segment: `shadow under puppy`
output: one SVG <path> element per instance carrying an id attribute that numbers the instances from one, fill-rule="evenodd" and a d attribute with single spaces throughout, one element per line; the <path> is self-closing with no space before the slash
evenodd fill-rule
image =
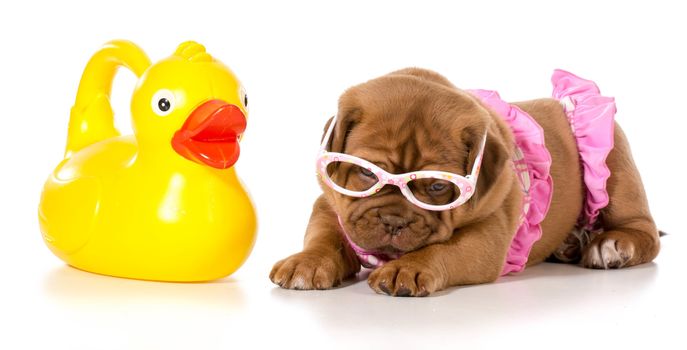
<path id="1" fill-rule="evenodd" d="M 409 67 L 351 88 L 340 97 L 338 114 L 327 123 L 318 168 L 323 194 L 316 200 L 305 237 L 303 251 L 276 263 L 269 278 L 284 289 L 329 289 L 360 270 L 361 265 L 375 269 L 367 279 L 375 292 L 398 296 L 424 296 L 449 286 L 485 283 L 550 258 L 594 268 L 617 268 L 650 262 L 659 252 L 659 234 L 648 208 L 646 196 L 625 136 L 614 120 L 614 99 L 602 96 L 594 83 L 558 69 L 553 75 L 554 97 L 510 104 L 502 101 L 495 92 L 480 90 L 461 91 L 440 75 L 428 70 Z"/>

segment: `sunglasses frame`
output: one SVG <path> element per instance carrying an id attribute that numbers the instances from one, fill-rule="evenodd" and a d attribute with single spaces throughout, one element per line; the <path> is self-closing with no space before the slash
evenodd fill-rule
<path id="1" fill-rule="evenodd" d="M 336 122 L 336 115 L 332 120 L 321 145 L 319 154 L 316 161 L 318 174 L 325 184 L 339 193 L 353 197 L 363 198 L 373 195 L 381 190 L 384 186 L 389 185 L 397 186 L 406 199 L 415 205 L 426 210 L 441 211 L 453 209 L 465 203 L 473 196 L 478 178 L 487 136 L 486 130 L 470 174 L 465 176 L 443 171 L 425 170 L 410 172 L 402 174 L 393 174 L 366 160 L 352 155 L 335 152 L 330 152 L 326 149 L 334 129 Z M 353 164 L 366 169 L 374 174 L 378 178 L 378 182 L 365 191 L 352 191 L 337 185 L 330 177 L 327 172 L 327 166 L 334 162 L 344 162 Z M 436 205 L 425 203 L 417 199 L 409 188 L 407 183 L 418 179 L 433 179 L 449 181 L 459 188 L 461 194 L 453 202 L 442 205 Z"/>

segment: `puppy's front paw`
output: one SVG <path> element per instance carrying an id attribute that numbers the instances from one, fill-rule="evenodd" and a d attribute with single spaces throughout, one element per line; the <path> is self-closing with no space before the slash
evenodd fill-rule
<path id="1" fill-rule="evenodd" d="M 338 267 L 332 258 L 314 253 L 306 252 L 301 252 L 278 262 L 274 266 L 270 274 L 271 281 L 283 288 L 290 289 L 304 290 L 321 289 L 329 289 L 340 284 L 341 278 L 340 267 Z"/>
<path id="2" fill-rule="evenodd" d="M 411 296 L 422 297 L 444 288 L 446 283 L 446 279 L 442 278 L 440 274 L 428 267 L 418 264 L 404 262 L 402 259 L 389 262 L 373 271 L 368 278 L 368 283 L 375 292 L 395 296 Z"/>
<path id="3" fill-rule="evenodd" d="M 600 236 L 588 245 L 583 253 L 582 260 L 583 266 L 587 268 L 602 269 L 612 269 L 624 267 L 633 257 L 635 252 L 634 244 L 629 240 L 617 239 Z"/>

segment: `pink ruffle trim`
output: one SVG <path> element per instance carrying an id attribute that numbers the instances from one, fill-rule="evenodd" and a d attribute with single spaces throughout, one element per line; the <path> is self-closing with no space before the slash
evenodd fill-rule
<path id="1" fill-rule="evenodd" d="M 614 99 L 600 95 L 600 91 L 595 83 L 562 70 L 555 70 L 552 77 L 553 91 L 553 97 L 561 101 L 576 139 L 581 162 L 583 169 L 583 176 L 586 187 L 586 199 L 584 205 L 584 212 L 581 218 L 581 225 L 587 229 L 593 229 L 600 211 L 608 204 L 609 198 L 606 188 L 606 182 L 611 173 L 606 163 L 606 159 L 614 145 L 614 117 L 616 110 Z"/>
<path id="2" fill-rule="evenodd" d="M 550 175 L 551 157 L 545 145 L 544 131 L 538 123 L 528 114 L 519 108 L 502 100 L 497 92 L 485 90 L 470 90 L 471 93 L 478 97 L 493 110 L 499 114 L 510 127 L 513 133 L 516 145 L 522 154 L 515 157 L 514 166 L 525 192 L 521 222 L 514 236 L 502 271 L 502 275 L 523 270 L 527 262 L 529 254 L 534 243 L 540 239 L 542 233 L 540 225 L 549 209 L 553 192 L 553 181 Z"/>

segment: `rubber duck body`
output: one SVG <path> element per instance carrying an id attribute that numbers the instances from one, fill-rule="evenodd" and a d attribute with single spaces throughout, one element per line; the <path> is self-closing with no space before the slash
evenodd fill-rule
<path id="1" fill-rule="evenodd" d="M 239 140 L 246 126 L 247 97 L 238 79 L 228 68 L 208 54 L 203 46 L 193 42 L 182 43 L 171 57 L 152 65 L 143 51 L 130 41 L 112 41 L 92 57 L 83 74 L 71 116 L 65 158 L 46 181 L 39 208 L 39 221 L 44 240 L 53 253 L 70 265 L 94 273 L 138 279 L 168 281 L 208 281 L 228 276 L 241 266 L 250 253 L 255 240 L 256 218 L 250 199 L 237 177 L 233 166 L 239 155 Z M 120 65 L 129 68 L 140 78 L 132 97 L 131 110 L 134 135 L 120 136 L 114 127 L 109 97 L 113 76 Z"/>

